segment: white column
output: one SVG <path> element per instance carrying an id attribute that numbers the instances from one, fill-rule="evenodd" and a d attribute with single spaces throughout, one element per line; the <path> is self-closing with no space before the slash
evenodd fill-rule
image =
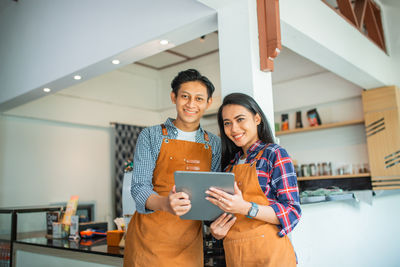
<path id="1" fill-rule="evenodd" d="M 219 46 L 222 97 L 234 92 L 246 93 L 254 98 L 263 110 L 270 124 L 271 129 L 274 131 L 273 95 L 272 86 L 271 73 L 260 72 L 259 55 L 258 27 L 257 20 L 257 9 L 255 0 L 233 0 L 229 1 L 213 0 L 198 0 L 201 2 L 217 10 L 218 14 L 218 24 Z"/>

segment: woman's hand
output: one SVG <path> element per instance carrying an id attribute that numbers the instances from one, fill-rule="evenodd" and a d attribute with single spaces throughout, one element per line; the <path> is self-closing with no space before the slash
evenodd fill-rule
<path id="1" fill-rule="evenodd" d="M 213 222 L 210 226 L 210 230 L 212 235 L 218 240 L 224 238 L 228 232 L 235 222 L 236 221 L 236 217 L 232 218 L 232 214 L 230 214 L 224 213 Z"/>
<path id="2" fill-rule="evenodd" d="M 242 193 L 238 187 L 236 181 L 234 184 L 234 196 L 221 190 L 211 187 L 205 193 L 212 197 L 206 197 L 206 199 L 224 211 L 230 213 L 238 213 L 246 216 L 251 206 L 251 203 L 244 200 L 242 194 Z"/>
<path id="3" fill-rule="evenodd" d="M 174 215 L 181 216 L 185 214 L 190 211 L 191 207 L 191 203 L 189 199 L 189 196 L 184 192 L 176 192 L 176 186 L 174 185 L 167 198 L 166 199 L 167 201 L 165 211 L 166 211 Z"/>

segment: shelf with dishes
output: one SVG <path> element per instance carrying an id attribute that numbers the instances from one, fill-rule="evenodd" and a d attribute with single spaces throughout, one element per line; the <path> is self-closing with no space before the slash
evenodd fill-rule
<path id="1" fill-rule="evenodd" d="M 298 133 L 305 132 L 321 130 L 325 129 L 342 127 L 347 126 L 362 124 L 364 124 L 364 120 L 351 120 L 347 121 L 333 123 L 329 123 L 316 126 L 307 127 L 281 131 L 279 131 L 275 132 L 276 136 L 280 136 L 285 135 Z"/>

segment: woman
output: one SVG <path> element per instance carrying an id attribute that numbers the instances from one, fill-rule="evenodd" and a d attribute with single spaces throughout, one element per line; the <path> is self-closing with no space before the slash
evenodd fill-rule
<path id="1" fill-rule="evenodd" d="M 297 179 L 292 162 L 285 149 L 274 143 L 273 137 L 266 118 L 260 107 L 250 96 L 239 93 L 234 93 L 225 97 L 218 113 L 218 122 L 221 136 L 222 154 L 221 167 L 226 171 L 235 173 L 234 195 L 229 194 L 215 188 L 211 188 L 205 192 L 209 195 L 208 200 L 227 212 L 212 223 L 210 229 L 215 238 L 219 239 L 224 238 L 224 247 L 227 266 L 296 266 L 295 252 L 287 235 L 293 229 L 300 219 L 301 213 L 297 183 Z M 230 213 L 235 215 L 236 221 L 232 222 Z"/>

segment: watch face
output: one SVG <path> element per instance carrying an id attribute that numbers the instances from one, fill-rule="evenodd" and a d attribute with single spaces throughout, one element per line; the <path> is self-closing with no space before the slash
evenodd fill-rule
<path id="1" fill-rule="evenodd" d="M 258 211 L 258 207 L 254 206 L 252 206 L 249 212 L 249 214 L 251 217 L 255 217 L 257 215 Z"/>

